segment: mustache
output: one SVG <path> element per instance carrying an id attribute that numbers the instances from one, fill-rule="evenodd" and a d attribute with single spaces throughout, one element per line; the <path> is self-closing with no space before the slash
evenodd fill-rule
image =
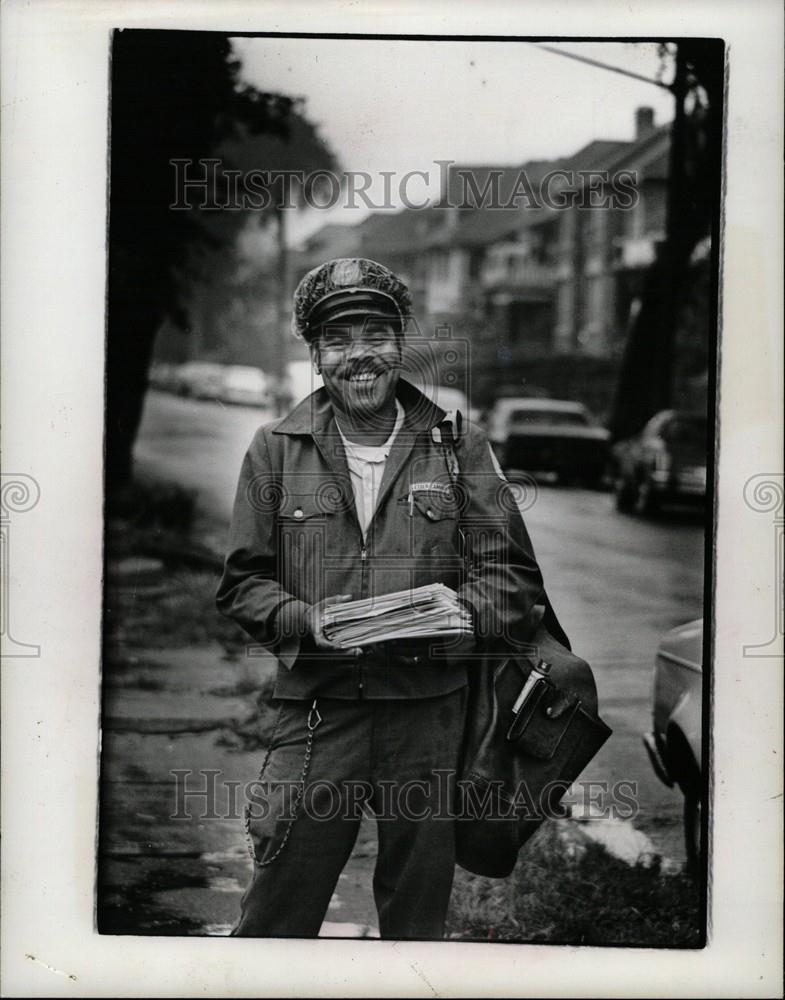
<path id="1" fill-rule="evenodd" d="M 344 370 L 343 377 L 349 379 L 356 375 L 367 373 L 371 373 L 375 375 L 382 375 L 388 372 L 399 371 L 402 367 L 400 361 L 387 361 L 376 359 L 364 360 L 360 359 L 349 363 Z"/>

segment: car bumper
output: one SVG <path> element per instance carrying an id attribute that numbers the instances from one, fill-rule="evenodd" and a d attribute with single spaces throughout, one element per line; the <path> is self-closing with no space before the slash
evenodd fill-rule
<path id="1" fill-rule="evenodd" d="M 666 472 L 654 471 L 651 475 L 651 481 L 652 487 L 663 500 L 671 500 L 675 502 L 704 501 L 706 496 L 706 476 L 697 473 L 673 475 Z"/>
<path id="2" fill-rule="evenodd" d="M 583 473 L 595 474 L 604 470 L 607 462 L 607 451 L 603 445 L 552 441 L 540 442 L 523 442 L 519 440 L 508 442 L 503 451 L 502 464 L 506 467 L 545 471 Z"/>
<path id="3" fill-rule="evenodd" d="M 658 778 L 668 787 L 673 787 L 675 782 L 669 773 L 662 752 L 662 747 L 655 733 L 651 732 L 642 735 L 643 743 L 648 755 L 653 769 Z"/>

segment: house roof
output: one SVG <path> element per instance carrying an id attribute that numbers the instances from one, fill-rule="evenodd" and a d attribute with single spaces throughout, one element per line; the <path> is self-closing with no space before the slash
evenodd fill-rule
<path id="1" fill-rule="evenodd" d="M 412 253 L 424 244 L 429 232 L 437 222 L 442 210 L 429 206 L 423 209 L 405 209 L 394 212 L 374 212 L 355 227 L 358 235 L 358 245 L 362 255 L 374 259 L 382 255 Z"/>
<path id="2" fill-rule="evenodd" d="M 392 212 L 374 211 L 358 224 L 327 223 L 306 241 L 304 256 L 320 255 L 320 259 L 355 254 L 379 260 L 394 255 L 411 254 L 427 247 L 450 246 L 480 247 L 489 245 L 530 226 L 554 220 L 554 209 L 531 204 L 527 194 L 530 190 L 539 203 L 539 183 L 552 170 L 644 169 L 646 179 L 667 179 L 670 124 L 657 128 L 639 140 L 625 141 L 602 139 L 593 140 L 570 156 L 552 160 L 530 160 L 519 166 L 451 163 L 439 202 L 422 209 L 404 209 Z M 518 207 L 487 207 L 487 201 L 493 196 L 501 206 L 510 201 L 515 193 Z"/>
<path id="3" fill-rule="evenodd" d="M 582 170 L 606 168 L 612 160 L 635 144 L 629 141 L 607 140 L 600 139 L 592 141 L 572 155 L 562 158 L 557 166 L 564 169 Z"/>
<path id="4" fill-rule="evenodd" d="M 540 213 L 538 187 L 543 177 L 558 165 L 558 161 L 533 160 L 517 166 L 497 166 L 462 164 L 452 164 L 449 170 L 447 188 L 450 201 L 445 201 L 443 192 L 442 224 L 433 230 L 428 241 L 428 246 L 451 245 L 478 247 L 488 245 L 532 223 Z M 513 201 L 513 207 L 501 207 Z"/>
<path id="5" fill-rule="evenodd" d="M 515 165 L 451 164 L 448 171 L 446 189 L 442 188 L 441 199 L 445 204 L 452 205 L 464 210 L 484 207 L 486 201 L 491 197 L 502 205 L 508 202 L 515 191 L 523 171 L 529 180 L 538 179 L 556 165 L 556 161 L 537 160 Z M 482 200 L 478 205 L 478 198 Z"/>
<path id="6" fill-rule="evenodd" d="M 358 241 L 356 229 L 354 225 L 338 223 L 327 223 L 308 237 L 304 243 L 304 253 L 321 251 L 325 248 L 336 251 L 335 256 L 340 256 L 345 252 L 351 251 Z"/>
<path id="7" fill-rule="evenodd" d="M 662 179 L 667 177 L 667 152 L 671 127 L 665 124 L 638 140 L 628 141 L 600 139 L 593 140 L 570 156 L 550 161 L 529 161 L 516 168 L 465 167 L 457 165 L 452 168 L 457 172 L 471 170 L 481 192 L 492 168 L 500 171 L 499 185 L 502 203 L 514 192 L 517 179 L 524 173 L 538 199 L 539 185 L 548 172 L 555 170 L 579 171 L 620 169 L 624 167 L 645 170 L 645 179 Z M 523 188 L 518 188 L 520 208 L 502 209 L 479 208 L 459 210 L 457 223 L 454 228 L 443 227 L 429 240 L 429 245 L 457 244 L 464 246 L 485 246 L 529 226 L 537 225 L 554 220 L 554 210 L 546 206 L 534 208 L 526 198 Z"/>
<path id="8" fill-rule="evenodd" d="M 669 158 L 671 131 L 671 123 L 665 123 L 635 142 L 630 143 L 614 157 L 608 165 L 609 169 L 620 169 L 625 168 L 641 170 L 645 178 L 663 180 L 669 176 Z"/>

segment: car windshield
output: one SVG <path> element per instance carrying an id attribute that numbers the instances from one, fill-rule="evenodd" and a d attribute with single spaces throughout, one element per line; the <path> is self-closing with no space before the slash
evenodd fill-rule
<path id="1" fill-rule="evenodd" d="M 510 419 L 511 424 L 524 424 L 528 426 L 578 426 L 583 427 L 588 426 L 589 422 L 585 415 L 580 412 L 572 411 L 516 409 L 511 412 Z"/>
<path id="2" fill-rule="evenodd" d="M 696 445 L 705 445 L 707 429 L 706 420 L 700 417 L 675 417 L 668 422 L 662 433 L 663 438 L 669 442 L 674 443 Z"/>

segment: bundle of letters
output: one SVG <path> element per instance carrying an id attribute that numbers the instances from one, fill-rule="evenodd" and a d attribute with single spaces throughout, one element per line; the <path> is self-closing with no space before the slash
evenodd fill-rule
<path id="1" fill-rule="evenodd" d="M 328 607 L 323 613 L 322 624 L 324 637 L 342 647 L 361 646 L 397 639 L 438 638 L 472 633 L 470 614 L 466 607 L 459 603 L 456 592 L 443 584 L 437 583 Z"/>

